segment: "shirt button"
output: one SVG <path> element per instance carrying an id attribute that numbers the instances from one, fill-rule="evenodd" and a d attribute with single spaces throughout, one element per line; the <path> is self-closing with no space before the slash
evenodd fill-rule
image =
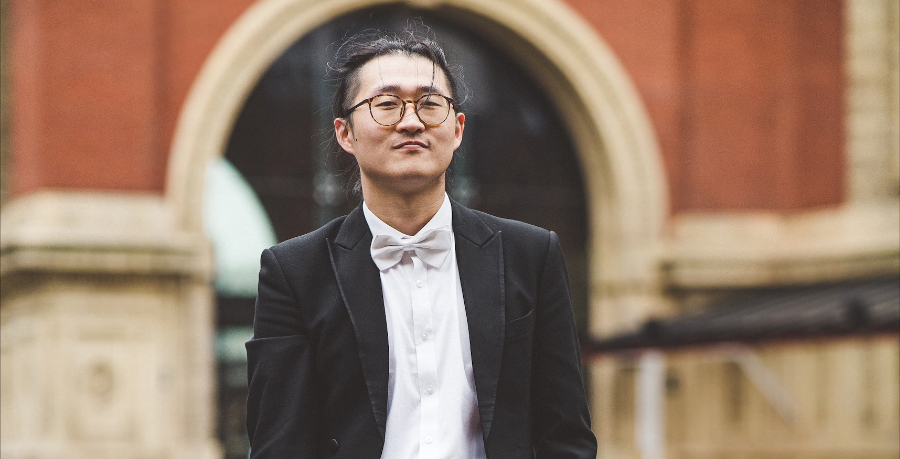
<path id="1" fill-rule="evenodd" d="M 417 280 L 416 282 L 416 286 L 419 288 L 421 288 L 423 286 L 423 282 L 421 280 Z"/>
<path id="2" fill-rule="evenodd" d="M 433 387 L 432 386 L 428 386 L 426 387 L 426 391 L 428 394 L 432 394 L 434 391 Z"/>
<path id="3" fill-rule="evenodd" d="M 431 436 L 427 436 L 425 439 L 426 443 L 430 444 L 431 442 L 432 444 L 433 438 Z"/>
<path id="4" fill-rule="evenodd" d="M 429 336 L 428 333 L 422 333 L 422 335 L 421 336 L 423 341 L 427 340 Z"/>

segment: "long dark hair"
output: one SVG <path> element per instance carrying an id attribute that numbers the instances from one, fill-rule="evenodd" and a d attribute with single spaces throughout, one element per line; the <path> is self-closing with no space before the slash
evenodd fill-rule
<path id="1" fill-rule="evenodd" d="M 457 112 L 461 112 L 463 99 L 459 94 L 461 79 L 459 68 L 453 68 L 448 64 L 443 48 L 434 40 L 430 29 L 418 22 L 414 22 L 398 33 L 391 33 L 375 30 L 368 30 L 357 34 L 346 40 L 338 50 L 336 60 L 329 65 L 329 72 L 337 83 L 332 102 L 332 113 L 335 118 L 341 118 L 345 116 L 359 87 L 358 70 L 372 59 L 391 54 L 399 54 L 411 56 L 421 56 L 431 61 L 433 65 L 442 70 L 449 84 L 450 97 L 454 97 L 454 107 Z M 361 184 L 359 174 L 359 167 L 352 155 L 340 154 L 342 161 L 352 161 L 345 169 L 351 174 L 351 190 L 356 194 L 361 193 Z M 433 79 L 437 72 L 432 72 Z"/>

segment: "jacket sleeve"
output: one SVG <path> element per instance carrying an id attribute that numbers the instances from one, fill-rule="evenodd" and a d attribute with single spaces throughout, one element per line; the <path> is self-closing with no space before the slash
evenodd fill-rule
<path id="1" fill-rule="evenodd" d="M 317 444 L 320 407 L 317 403 L 313 353 L 301 317 L 298 303 L 273 252 L 267 248 L 262 254 L 258 293 L 254 319 L 254 337 L 247 344 L 249 390 L 247 406 L 247 430 L 251 446 L 250 459 L 282 458 L 312 458 L 317 456 Z"/>
<path id="2" fill-rule="evenodd" d="M 595 459 L 597 452 L 597 443 L 592 430 L 581 372 L 580 354 L 565 263 L 557 235 L 551 231 L 545 264 L 538 289 L 533 355 L 532 378 L 532 439 L 536 459 Z"/>

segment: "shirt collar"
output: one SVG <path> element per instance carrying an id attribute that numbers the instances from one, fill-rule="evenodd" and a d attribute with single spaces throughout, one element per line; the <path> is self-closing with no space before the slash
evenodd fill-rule
<path id="1" fill-rule="evenodd" d="M 421 229 L 417 235 L 432 229 L 445 228 L 452 230 L 452 209 L 448 195 L 445 192 L 443 203 L 437 212 L 425 226 Z M 386 235 L 401 238 L 411 237 L 400 232 L 384 222 L 369 209 L 365 202 L 363 202 L 363 209 L 364 215 L 372 235 Z"/>

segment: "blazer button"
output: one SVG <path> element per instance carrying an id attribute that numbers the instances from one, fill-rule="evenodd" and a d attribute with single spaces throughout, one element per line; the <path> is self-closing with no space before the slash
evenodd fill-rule
<path id="1" fill-rule="evenodd" d="M 330 454 L 334 454 L 338 452 L 339 446 L 339 442 L 335 439 L 331 439 L 329 443 L 329 446 Z"/>

